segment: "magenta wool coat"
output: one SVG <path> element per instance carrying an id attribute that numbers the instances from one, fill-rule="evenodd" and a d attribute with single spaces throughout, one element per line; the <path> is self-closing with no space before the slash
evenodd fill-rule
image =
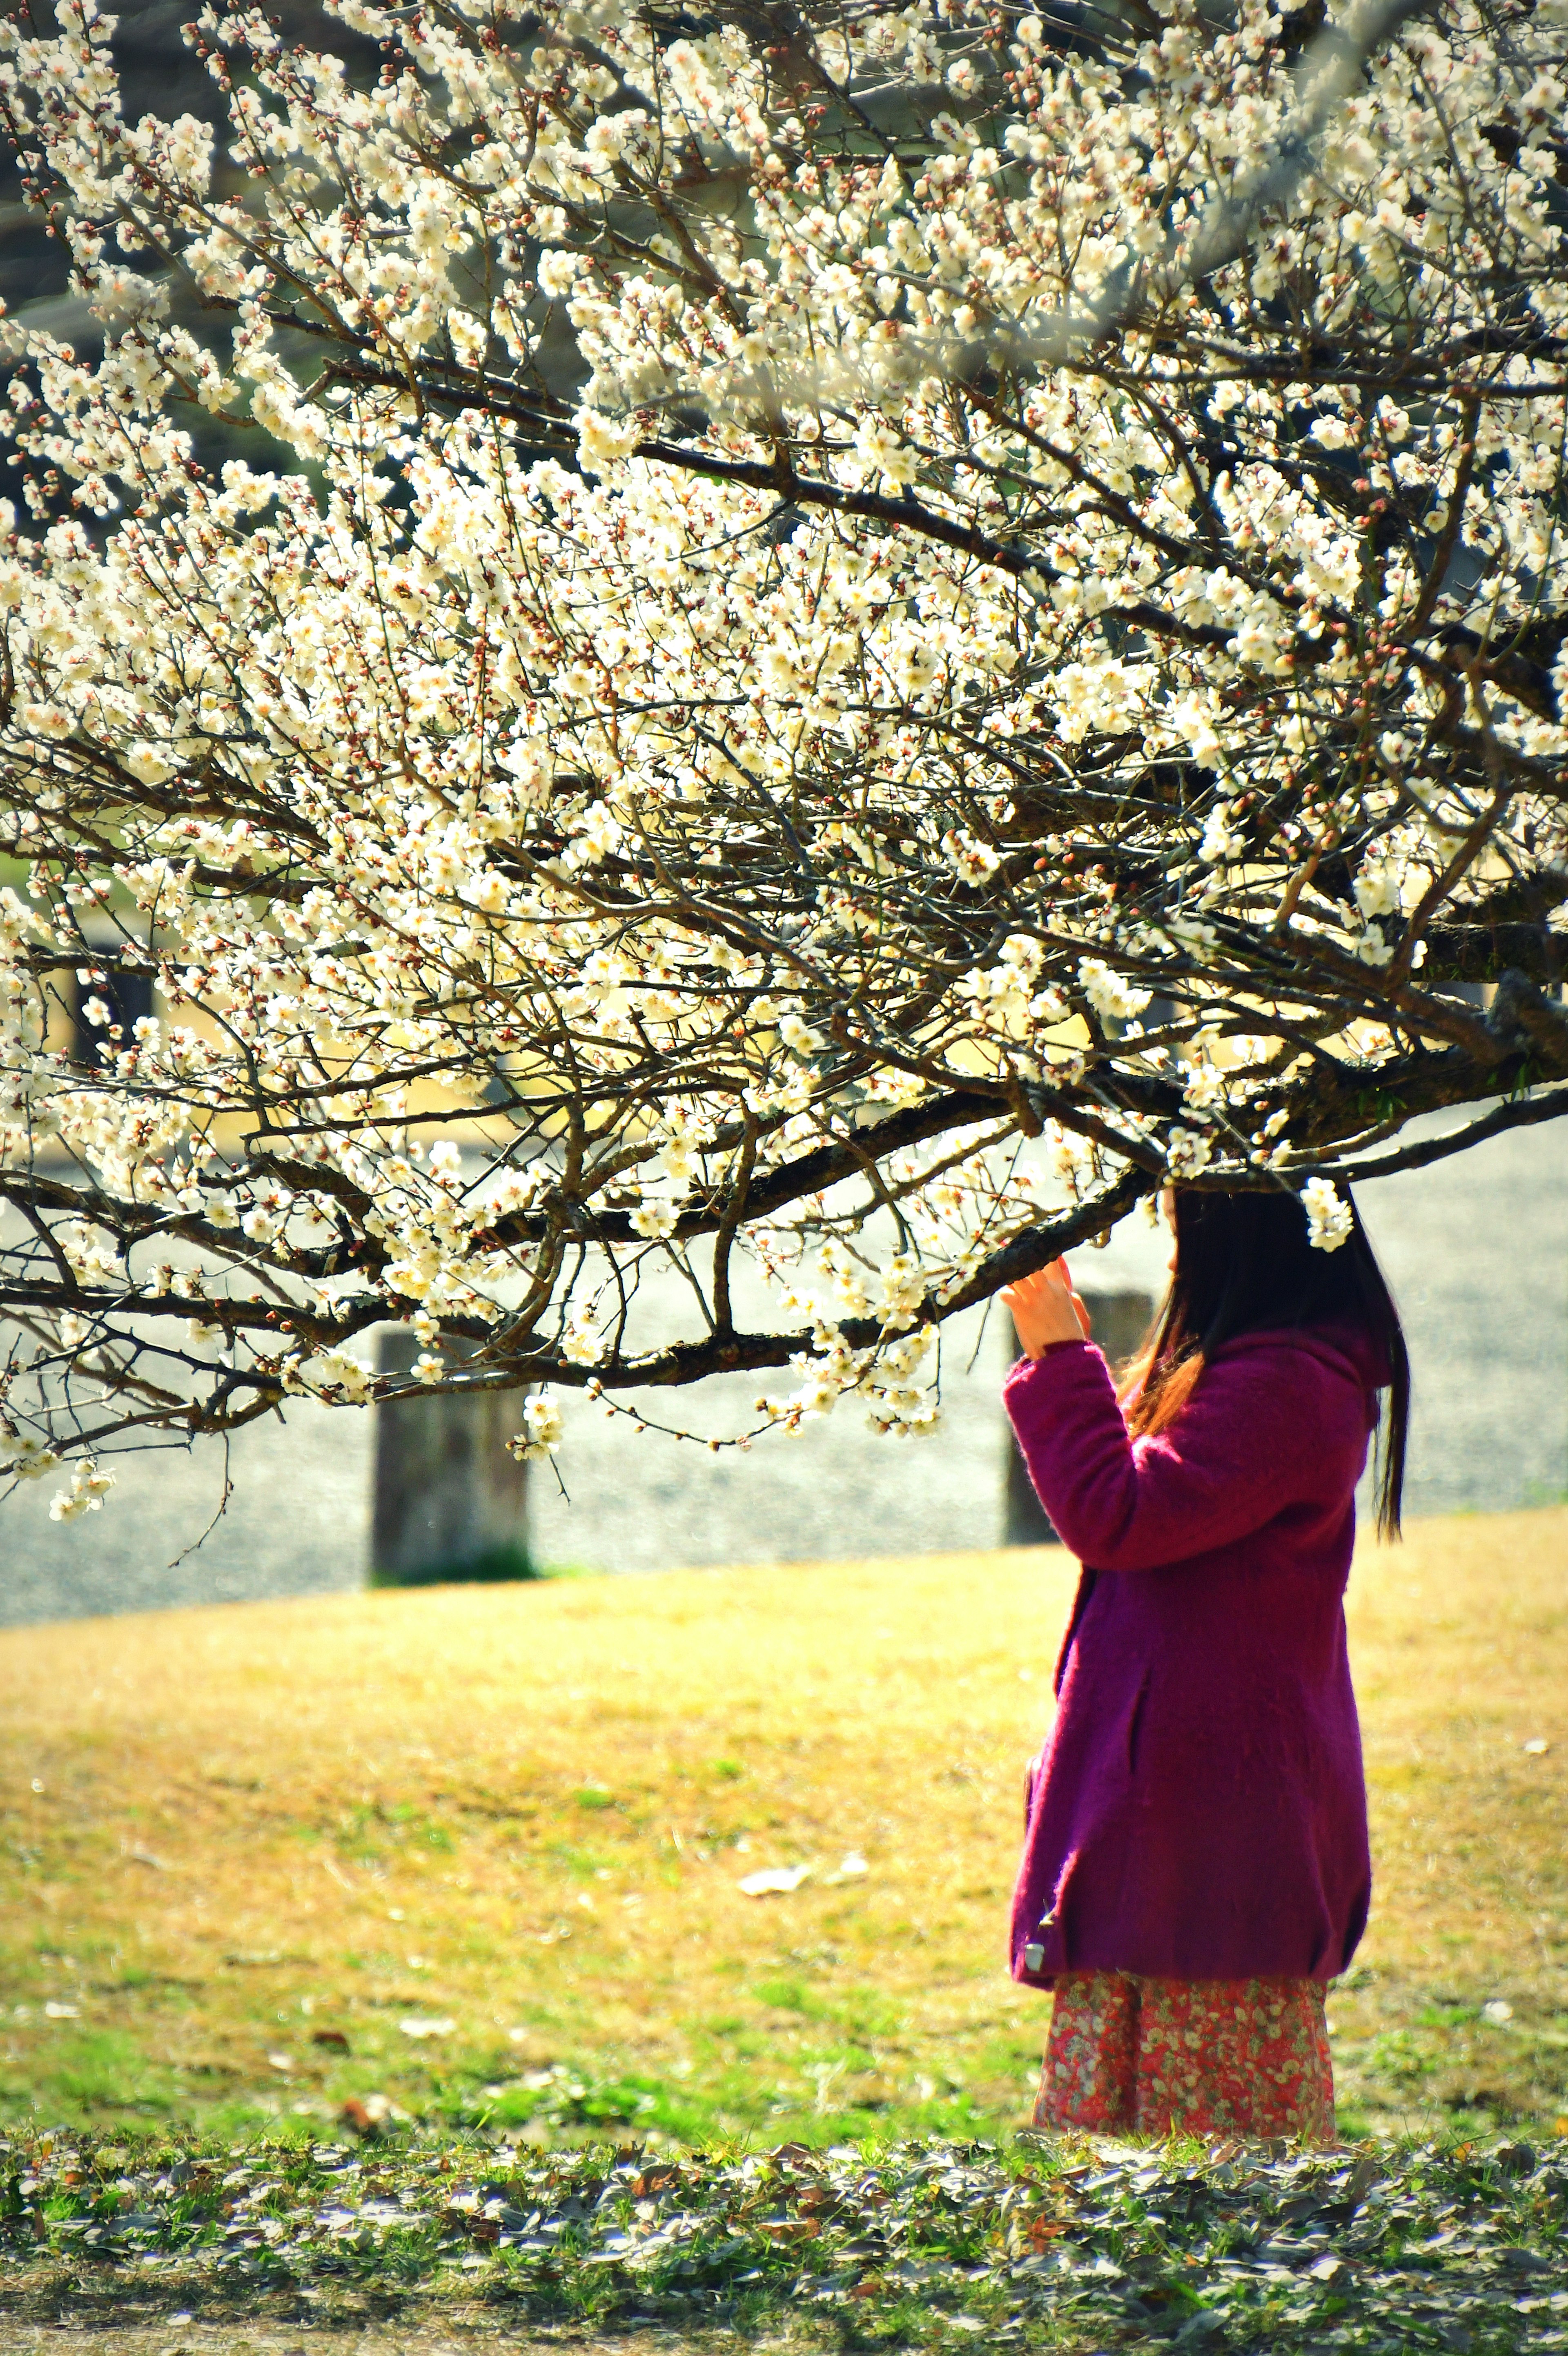
<path id="1" fill-rule="evenodd" d="M 1371 1879 L 1363 1767 L 1342 1604 L 1354 1544 L 1354 1493 L 1377 1414 L 1372 1348 L 1346 1328 L 1246 1333 L 1219 1347 L 1178 1416 L 1160 1434 L 1130 1439 L 1104 1355 L 1090 1344 L 1064 1342 L 1011 1370 L 1003 1395 L 1035 1487 L 1060 1536 L 1084 1566 L 1056 1672 L 1057 1716 L 1029 1793 L 1026 1843 L 1014 1900 L 1010 1948 L 1014 1977 L 1042 1987 L 1070 1969 L 1201 1979 L 1285 1975 L 1327 1979 L 1347 1967 L 1367 1922 Z"/>

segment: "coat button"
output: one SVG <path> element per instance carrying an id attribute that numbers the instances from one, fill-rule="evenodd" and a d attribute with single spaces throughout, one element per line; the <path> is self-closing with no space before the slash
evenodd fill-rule
<path id="1" fill-rule="evenodd" d="M 1031 1972 L 1039 1972 L 1042 1966 L 1044 1951 L 1042 1944 L 1033 1942 L 1025 1947 L 1024 1957 L 1026 1969 Z"/>

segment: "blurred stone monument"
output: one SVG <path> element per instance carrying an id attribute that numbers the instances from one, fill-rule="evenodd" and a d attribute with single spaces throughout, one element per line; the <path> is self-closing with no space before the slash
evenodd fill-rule
<path id="1" fill-rule="evenodd" d="M 521 1399 L 517 1391 L 483 1389 L 471 1394 L 415 1390 L 375 1405 L 370 1583 L 378 1587 L 525 1579 L 534 1576 L 528 1543 L 527 1465 L 510 1455 L 505 1443 L 521 1424 Z M 382 1374 L 411 1369 L 420 1346 L 413 1333 L 399 1328 L 380 1335 L 379 1357 Z"/>
<path id="2" fill-rule="evenodd" d="M 1136 1289 L 1099 1290 L 1081 1284 L 1078 1289 L 1091 1317 L 1091 1338 L 1103 1349 L 1115 1372 L 1136 1353 L 1155 1313 L 1156 1302 L 1149 1293 Z M 1004 1544 L 1010 1547 L 1058 1543 L 1057 1535 L 1034 1491 L 1025 1462 L 1009 1427 L 1007 1435 Z M 1009 1316 L 1004 1328 L 1010 1354 L 1016 1355 L 1017 1344 Z"/>

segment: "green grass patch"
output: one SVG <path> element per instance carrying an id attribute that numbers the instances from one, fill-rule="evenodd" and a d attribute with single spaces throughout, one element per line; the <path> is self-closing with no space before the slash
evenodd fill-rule
<path id="1" fill-rule="evenodd" d="M 1088 2354 L 1104 2349 L 1262 2350 L 1298 2356 L 1326 2350 L 1511 2356 L 1559 2348 L 1568 2243 L 1568 2145 L 1454 2139 L 1313 2155 L 1271 2147 L 1109 2148 L 1079 2139 L 859 2136 L 819 2153 L 795 2142 L 762 2147 L 729 2140 L 684 2156 L 629 2144 L 613 2117 L 581 2148 L 534 2147 L 529 2118 L 440 2136 L 389 2113 L 356 2136 L 322 2141 L 302 2121 L 261 2136 L 32 2134 L 0 2147 L 0 2318 L 112 2324 L 118 2310 L 215 2325 L 232 2318 L 433 2320 L 521 2330 L 659 2329 L 688 2344 L 716 2329 L 846 2349 L 1000 2345 Z M 664 2099 L 658 2088 L 568 2082 L 550 2099 L 635 2113 Z"/>
<path id="2" fill-rule="evenodd" d="M 1070 1561 L 1030 1553 L 333 1598 L 6 1631 L 0 1637 L 0 2120 L 110 2134 L 168 2117 L 203 2132 L 336 2134 L 350 2106 L 384 2103 L 444 2134 L 492 2118 L 558 2141 L 650 2133 L 695 2144 L 1007 2136 L 1029 2113 L 1049 2008 L 1007 1978 L 1001 1944 L 1018 1842 L 1019 1771 L 1049 1717 L 1049 1666 L 1073 1585 Z M 1552 2135 L 1568 2127 L 1568 1515 L 1559 1512 L 1416 1525 L 1403 1549 L 1363 1548 L 1350 1589 L 1351 1643 L 1367 1746 L 1375 1863 L 1374 1914 L 1361 1955 L 1328 2002 L 1342 2124 L 1379 2135 Z M 749 1898 L 753 1872 L 805 1866 L 798 1889 Z"/>

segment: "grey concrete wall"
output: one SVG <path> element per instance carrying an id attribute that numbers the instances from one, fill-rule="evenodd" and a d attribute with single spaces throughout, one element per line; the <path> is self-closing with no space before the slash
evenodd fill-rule
<path id="1" fill-rule="evenodd" d="M 769 1437 L 741 1457 L 605 1423 L 584 1400 L 570 1401 L 560 1487 L 539 1466 L 530 1485 L 535 1552 L 543 1561 L 637 1572 L 686 1564 L 912 1552 L 1001 1542 L 1004 1447 L 997 1392 L 1003 1351 L 999 1314 L 983 1334 L 976 1318 L 944 1340 L 944 1426 L 915 1442 L 878 1440 L 851 1403 L 794 1440 Z M 1500 1139 L 1458 1160 L 1364 1188 L 1360 1202 L 1406 1318 L 1416 1376 L 1415 1428 L 1406 1506 L 1412 1514 L 1499 1509 L 1568 1494 L 1568 1139 L 1549 1127 Z M 230 1453 L 235 1493 L 223 1521 L 183 1562 L 220 1499 L 221 1457 L 155 1451 L 118 1462 L 119 1486 L 103 1511 L 61 1527 L 48 1521 L 48 1481 L 21 1491 L 0 1509 L 0 1619 L 9 1622 L 357 1588 L 364 1580 L 368 1512 L 369 1420 L 367 1412 L 303 1408 L 240 1439 Z M 1137 1215 L 1102 1254 L 1083 1254 L 1083 1282 L 1160 1285 L 1168 1244 Z M 706 1432 L 733 1430 L 760 1387 L 751 1376 L 656 1400 L 656 1408 Z"/>

